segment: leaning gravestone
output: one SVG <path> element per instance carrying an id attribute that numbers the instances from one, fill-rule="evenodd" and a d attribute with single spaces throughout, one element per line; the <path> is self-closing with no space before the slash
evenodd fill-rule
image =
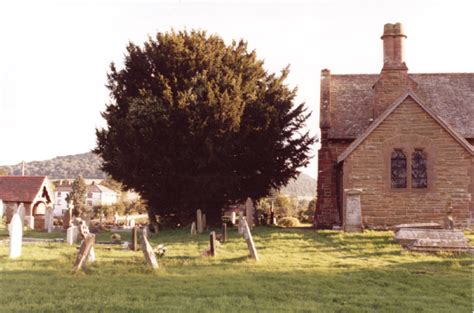
<path id="1" fill-rule="evenodd" d="M 344 231 L 349 232 L 357 232 L 362 231 L 362 223 L 360 193 L 361 195 L 362 190 L 358 189 L 346 189 L 345 191 L 347 196 L 346 203 L 345 215 L 344 224 Z"/>
<path id="2" fill-rule="evenodd" d="M 250 229 L 247 222 L 245 218 L 243 218 L 243 227 L 244 231 L 243 234 L 244 238 L 246 241 L 251 257 L 257 261 L 259 260 L 259 259 L 255 245 L 253 239 Z"/>
<path id="3" fill-rule="evenodd" d="M 157 269 L 158 267 L 158 262 L 157 262 L 155 254 L 147 238 L 147 228 L 144 228 L 143 231 L 141 239 L 141 247 L 146 261 L 148 265 L 152 267 L 153 269 Z"/>
<path id="4" fill-rule="evenodd" d="M 79 234 L 79 230 L 77 226 L 72 226 L 67 229 L 67 240 L 66 240 L 69 245 L 72 245 L 76 243 Z"/>
<path id="5" fill-rule="evenodd" d="M 248 197 L 245 204 L 246 213 L 245 213 L 248 226 L 251 228 L 254 226 L 254 209 L 253 205 L 252 200 Z"/>
<path id="6" fill-rule="evenodd" d="M 73 269 L 73 272 L 76 273 L 81 269 L 85 269 L 85 264 L 86 258 L 90 260 L 89 255 L 92 249 L 95 242 L 95 235 L 93 234 L 88 234 L 85 239 L 81 242 L 81 245 L 78 253 L 76 259 Z M 95 259 L 95 254 L 93 257 L 94 261 Z"/>
<path id="7" fill-rule="evenodd" d="M 10 246 L 9 257 L 13 259 L 21 256 L 22 243 L 23 231 L 23 227 L 21 219 L 19 212 L 19 209 L 17 209 L 11 220 L 10 225 Z"/>
<path id="8" fill-rule="evenodd" d="M 200 209 L 199 208 L 196 212 L 196 219 L 197 227 L 197 231 L 200 235 L 203 231 L 203 228 L 202 213 Z"/>

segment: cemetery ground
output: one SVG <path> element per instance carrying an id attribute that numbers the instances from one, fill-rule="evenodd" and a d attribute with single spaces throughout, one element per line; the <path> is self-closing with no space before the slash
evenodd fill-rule
<path id="1" fill-rule="evenodd" d="M 347 233 L 332 231 L 316 231 L 308 229 L 290 229 L 258 227 L 253 232 L 260 262 L 249 259 L 246 243 L 236 229 L 229 230 L 227 242 L 218 247 L 216 257 L 205 257 L 200 254 L 209 244 L 209 234 L 190 236 L 189 228 L 178 230 L 166 230 L 150 237 L 153 247 L 163 242 L 168 248 L 165 257 L 157 259 L 161 268 L 154 271 L 147 268 L 141 251 L 127 251 L 118 246 L 95 245 L 96 262 L 77 275 L 70 274 L 78 250 L 64 243 L 24 243 L 21 257 L 14 260 L 8 259 L 8 243 L 0 243 L 0 312 L 7 312 L 472 312 L 472 295 L 473 263 L 472 256 L 467 254 L 429 254 L 404 251 L 394 240 L 392 232 Z M 27 231 L 24 237 L 65 238 L 65 233 L 46 233 Z M 97 234 L 97 240 L 110 240 L 111 232 Z M 0 229 L 0 241 L 8 238 L 6 229 Z M 130 240 L 129 234 L 121 233 L 122 240 Z M 474 233 L 470 232 L 468 236 L 472 242 Z"/>

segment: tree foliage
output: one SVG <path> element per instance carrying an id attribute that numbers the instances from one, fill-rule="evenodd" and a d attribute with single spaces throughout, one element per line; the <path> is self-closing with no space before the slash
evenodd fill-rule
<path id="1" fill-rule="evenodd" d="M 83 216 L 88 210 L 85 203 L 86 199 L 87 187 L 84 180 L 82 176 L 78 176 L 72 184 L 72 191 L 71 191 L 67 200 L 71 200 L 74 206 L 73 213 L 74 216 Z"/>
<path id="2" fill-rule="evenodd" d="M 193 216 L 196 209 L 203 209 L 211 221 L 220 215 L 220 210 L 224 205 L 242 201 L 249 197 L 257 199 L 267 195 L 272 188 L 278 189 L 299 174 L 298 168 L 309 163 L 308 151 L 315 139 L 307 133 L 301 133 L 303 125 L 309 116 L 303 104 L 294 105 L 296 90 L 289 88 L 284 82 L 289 72 L 288 68 L 283 69 L 281 75 L 270 74 L 265 71 L 262 61 L 257 59 L 255 51 L 248 52 L 245 41 L 233 42 L 228 46 L 216 35 L 209 36 L 204 31 L 158 33 L 155 38 L 149 38 L 142 47 L 129 43 L 123 69 L 118 69 L 112 62 L 108 76 L 108 86 L 112 100 L 103 113 L 108 128 L 96 130 L 97 146 L 94 152 L 103 158 L 102 168 L 116 180 L 137 191 L 148 201 L 149 207 L 159 214 L 172 214 Z"/>

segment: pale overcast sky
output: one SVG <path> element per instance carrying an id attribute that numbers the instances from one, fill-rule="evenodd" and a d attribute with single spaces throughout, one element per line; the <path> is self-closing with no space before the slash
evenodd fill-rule
<path id="1" fill-rule="evenodd" d="M 406 47 L 406 59 L 410 72 L 474 72 L 474 17 L 474 1 L 446 1 L 414 0 L 332 1 L 326 0 L 299 2 L 293 1 L 158 1 L 7 1 L 0 2 L 0 143 L 0 165 L 10 165 L 25 161 L 41 160 L 63 155 L 87 152 L 95 146 L 95 128 L 105 126 L 100 114 L 108 100 L 108 93 L 104 85 L 109 64 L 112 60 L 120 66 L 128 40 L 140 45 L 150 35 L 164 31 L 199 28 L 219 35 L 229 42 L 233 39 L 245 38 L 270 71 L 278 72 L 288 64 L 292 66 L 288 83 L 299 88 L 298 102 L 305 102 L 313 114 L 309 126 L 313 134 L 318 134 L 319 82 L 321 69 L 328 68 L 334 73 L 378 73 L 382 66 L 382 42 L 380 38 L 385 23 L 403 22 L 408 37 Z M 316 161 L 305 172 L 316 176 Z"/>

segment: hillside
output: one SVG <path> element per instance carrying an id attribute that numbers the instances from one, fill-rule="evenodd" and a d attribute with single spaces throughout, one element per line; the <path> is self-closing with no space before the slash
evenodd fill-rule
<path id="1" fill-rule="evenodd" d="M 66 178 L 73 178 L 81 175 L 85 178 L 89 178 L 102 179 L 106 177 L 105 173 L 100 170 L 101 159 L 96 155 L 91 152 L 87 153 L 56 157 L 49 160 L 27 162 L 25 168 L 25 175 L 46 175 L 51 178 L 63 179 Z M 316 192 L 316 180 L 303 173 L 295 180 L 291 180 L 288 185 L 282 188 L 281 192 L 291 196 L 300 196 L 313 197 Z M 7 171 L 9 175 L 21 175 L 21 162 L 20 164 L 8 166 L 0 166 Z"/>
<path id="2" fill-rule="evenodd" d="M 81 175 L 86 178 L 98 178 L 102 179 L 106 177 L 105 173 L 100 170 L 101 159 L 96 155 L 91 152 L 87 153 L 56 157 L 49 160 L 27 162 L 25 166 L 25 175 L 46 175 L 51 178 L 73 178 Z M 20 164 L 9 166 L 0 166 L 8 171 L 9 175 L 21 175 L 21 162 Z"/>
<path id="3" fill-rule="evenodd" d="M 290 180 L 287 186 L 283 187 L 280 191 L 282 193 L 290 196 L 311 197 L 316 197 L 317 180 L 306 174 L 301 173 L 299 177 L 295 180 Z"/>

